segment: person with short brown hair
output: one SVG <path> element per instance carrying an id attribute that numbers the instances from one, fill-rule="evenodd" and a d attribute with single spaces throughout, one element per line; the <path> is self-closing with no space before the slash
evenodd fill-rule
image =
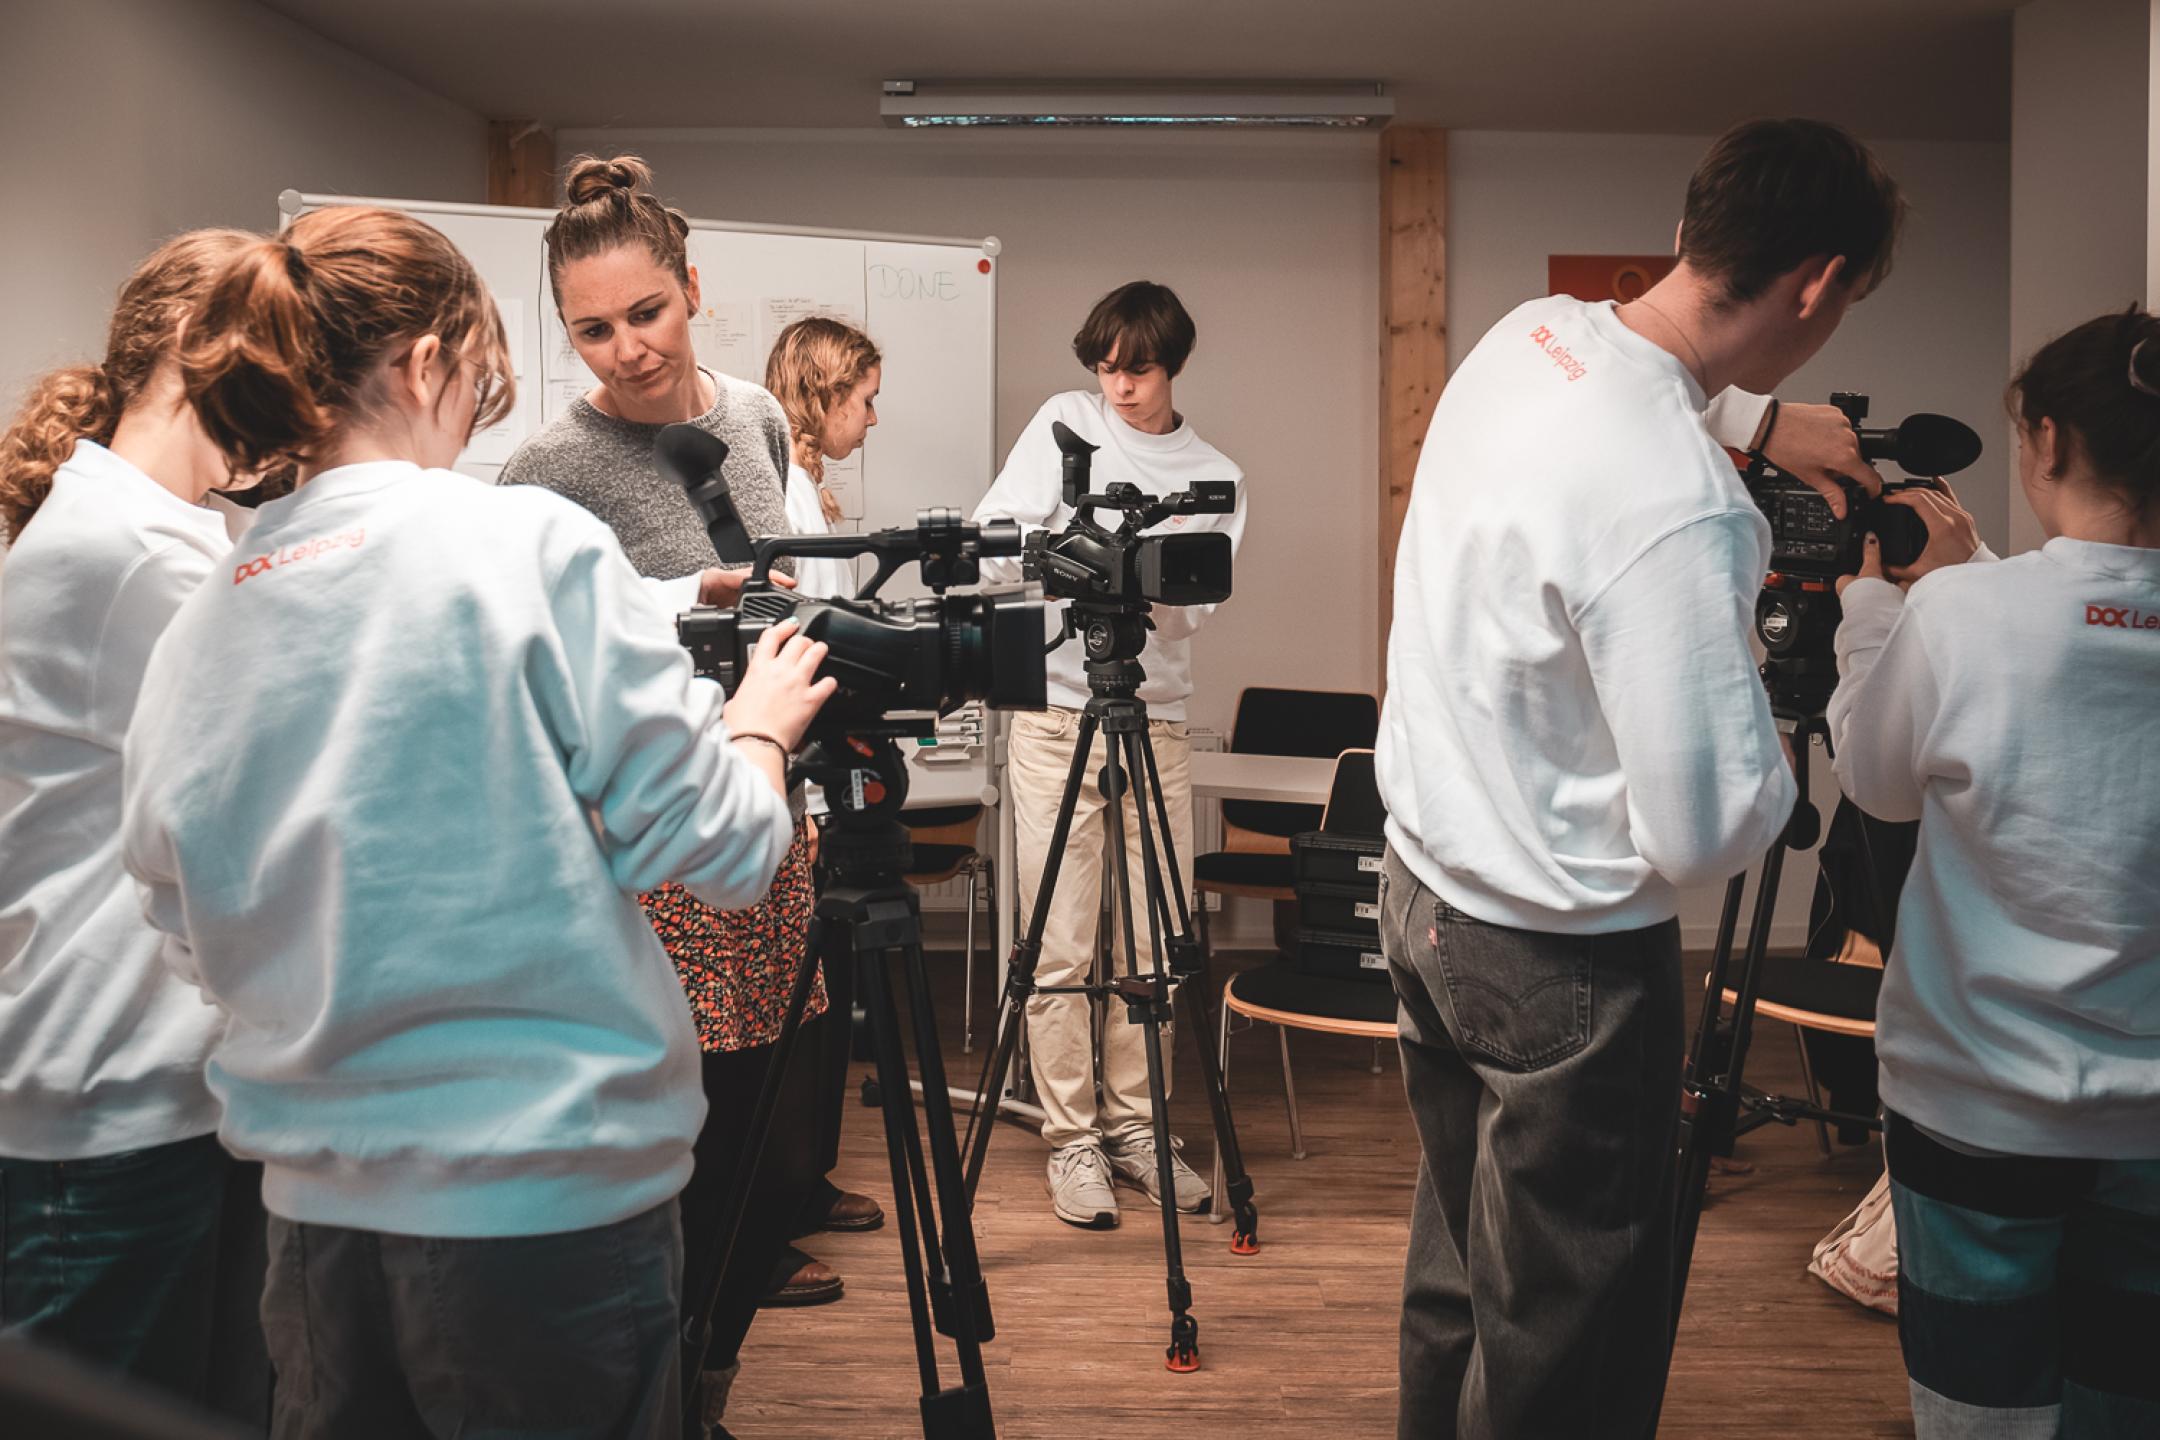
<path id="1" fill-rule="evenodd" d="M 1060 493 L 1061 455 L 1050 427 L 1060 421 L 1094 445 L 1092 488 L 1128 483 L 1159 497 L 1209 480 L 1234 483 L 1237 506 L 1228 514 L 1180 516 L 1157 528 L 1186 533 L 1219 530 L 1237 544 L 1245 523 L 1246 480 L 1238 466 L 1202 438 L 1172 403 L 1172 383 L 1193 351 L 1196 329 L 1177 296 L 1166 286 L 1143 280 L 1119 287 L 1098 301 L 1073 340 L 1074 355 L 1095 377 L 1098 389 L 1052 396 L 1023 430 L 974 519 L 1015 519 L 1025 531 L 1064 529 L 1076 515 Z M 1055 1216 L 1082 1228 L 1110 1228 L 1120 1220 L 1114 1185 L 1133 1185 L 1161 1203 L 1143 1030 L 1118 1016 L 1104 1028 L 1099 1069 L 1087 995 L 1038 992 L 1027 1003 L 1029 1049 L 1051 1148 L 1045 1180 Z M 1013 716 L 1006 775 L 1016 825 L 1019 911 L 1031 912 L 1076 742 L 1079 715 L 1090 699 L 1079 642 L 1052 649 L 1046 661 L 1048 708 Z M 1186 704 L 1193 690 L 1191 640 L 1215 606 L 1154 606 L 1138 696 L 1149 705 L 1150 734 L 1173 842 L 1189 897 L 1193 854 Z M 1105 841 L 1101 813 L 1106 803 L 1097 780 L 1080 789 L 1035 977 L 1043 987 L 1067 987 L 1089 982 L 1093 962 Z M 1206 1209 L 1208 1184 L 1174 1153 L 1175 1205 L 1188 1213 Z M 1131 903 L 1135 933 L 1144 944 L 1150 925 L 1136 868 Z M 1140 855 L 1137 814 L 1128 798 L 1123 808 L 1129 857 Z M 985 579 L 1019 578 L 1014 561 L 984 561 Z M 1051 635 L 1059 633 L 1065 605 L 1046 606 Z M 1168 1091 L 1169 1030 L 1164 1028 L 1164 1087 Z"/>
<path id="2" fill-rule="evenodd" d="M 1682 887 L 1724 880 L 1764 852 L 1789 816 L 1796 791 L 1750 648 L 1753 609 L 1769 563 L 1770 531 L 1704 417 L 1728 386 L 1766 395 L 1827 342 L 1847 310 L 1887 273 L 1903 202 L 1867 150 L 1835 127 L 1802 119 L 1741 124 L 1714 143 L 1689 184 L 1673 272 L 1624 306 L 1555 296 L 1525 302 L 1487 333 L 1448 380 L 1422 448 L 1398 556 L 1376 774 L 1390 815 L 1381 894 L 1381 938 L 1398 998 L 1405 1083 L 1422 1146 L 1401 1318 L 1399 1434 L 1639 1436 L 1652 1426 L 1668 1360 L 1674 1156 L 1683 1049 L 1678 907 Z M 1828 472 L 1807 477 L 1845 503 Z"/>

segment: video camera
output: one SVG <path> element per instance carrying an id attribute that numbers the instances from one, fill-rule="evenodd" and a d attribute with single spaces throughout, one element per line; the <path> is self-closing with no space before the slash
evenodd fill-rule
<path id="1" fill-rule="evenodd" d="M 1100 494 L 1089 493 L 1092 454 L 1097 448 L 1061 422 L 1052 422 L 1053 435 L 1060 450 L 1063 500 L 1077 512 L 1072 524 L 1062 532 L 1037 531 L 1027 536 L 1021 559 L 1024 578 L 1040 582 L 1046 595 L 1092 606 L 1136 609 L 1145 604 L 1188 605 L 1220 603 L 1231 595 L 1231 537 L 1220 532 L 1148 536 L 1140 533 L 1176 515 L 1231 513 L 1236 506 L 1235 484 L 1227 481 L 1202 482 L 1167 497 L 1150 496 L 1128 481 L 1113 484 Z M 1114 530 L 1094 517 L 1097 510 L 1123 512 Z"/>
<path id="2" fill-rule="evenodd" d="M 1957 419 L 1921 412 L 1888 429 L 1864 429 L 1870 397 L 1841 391 L 1829 399 L 1854 425 L 1863 459 L 1892 462 L 1917 479 L 1885 482 L 1882 497 L 1870 496 L 1860 484 L 1844 481 L 1848 513 L 1840 520 L 1823 494 L 1756 455 L 1741 477 L 1772 528 L 1772 564 L 1756 606 L 1756 630 L 1768 657 L 1762 671 L 1776 714 L 1795 721 L 1822 714 L 1837 683 L 1833 639 L 1842 614 L 1835 594 L 1835 580 L 1861 568 L 1867 534 L 1877 535 L 1885 567 L 1910 565 L 1924 550 L 1929 535 L 1920 514 L 1907 506 L 1889 504 L 1887 497 L 1914 488 L 1939 488 L 1938 477 L 1967 468 L 1984 449 L 1978 433 Z"/>
<path id="3" fill-rule="evenodd" d="M 950 509 L 923 510 L 913 529 L 893 528 L 862 535 L 784 536 L 749 541 L 720 473 L 729 449 L 718 437 L 690 423 L 666 426 L 655 445 L 659 465 L 685 489 L 723 561 L 752 564 L 736 609 L 698 606 L 678 616 L 677 631 L 698 672 L 733 693 L 762 635 L 773 626 L 793 618 L 804 635 L 829 647 L 818 675 L 835 677 L 839 688 L 813 725 L 813 732 L 927 734 L 926 722 L 890 723 L 891 712 L 948 712 L 973 699 L 998 708 L 1041 708 L 1045 701 L 1041 600 L 1017 588 L 959 596 L 944 595 L 945 587 L 978 583 L 981 557 L 1022 553 L 1020 530 L 1010 521 L 975 526 Z M 772 562 L 780 556 L 875 557 L 876 571 L 853 599 L 802 598 L 770 580 Z M 874 598 L 879 587 L 912 561 L 935 598 L 888 601 Z"/>

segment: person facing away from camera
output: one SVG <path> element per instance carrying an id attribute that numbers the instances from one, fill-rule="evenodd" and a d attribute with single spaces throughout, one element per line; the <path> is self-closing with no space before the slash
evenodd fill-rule
<path id="1" fill-rule="evenodd" d="M 1798 119 L 1740 125 L 1716 140 L 1688 183 L 1673 272 L 1624 306 L 1553 296 L 1520 305 L 1480 340 L 1441 394 L 1421 455 L 1398 557 L 1377 768 L 1389 814 L 1382 896 L 1382 941 L 1398 996 L 1406 1087 L 1423 1149 L 1404 1286 L 1399 1433 L 1407 1436 L 1641 1436 L 1655 1414 L 1667 1366 L 1674 1154 L 1683 1039 L 1678 900 L 1682 887 L 1726 879 L 1769 846 L 1797 796 L 1749 647 L 1751 613 L 1768 565 L 1771 535 L 1704 414 L 1729 385 L 1766 394 L 1815 353 L 1889 270 L 1902 209 L 1898 188 L 1864 147 L 1836 127 Z"/>
<path id="2" fill-rule="evenodd" d="M 103 359 L 41 377 L 0 442 L 0 500 L 10 544 L 0 570 L 0 932 L 0 1326 L 257 1423 L 267 1420 L 268 1366 L 253 1313 L 263 1274 L 259 1169 L 234 1160 L 217 1142 L 218 1106 L 203 1073 L 224 1017 L 158 959 L 161 943 L 120 860 L 122 746 L 152 649 L 184 599 L 213 574 L 231 546 L 235 514 L 211 498 L 255 480 L 232 469 L 189 408 L 175 355 L 182 330 L 226 259 L 259 237 L 221 228 L 176 235 L 145 259 L 120 290 Z"/>
<path id="3" fill-rule="evenodd" d="M 1929 541 L 1913 568 L 1886 574 L 1872 537 L 1860 576 L 1840 580 L 1839 685 L 1828 706 L 1837 774 L 1849 797 L 1875 816 L 1921 823 L 1876 1017 L 1886 1149 L 1900 1255 L 1899 1327 L 1919 1436 L 2148 1437 L 2160 1428 L 2160 1006 L 2160 754 L 2150 742 L 2160 682 L 2160 320 L 2135 308 L 2090 320 L 2038 350 L 2010 387 L 2022 488 L 2048 539 L 2040 550 L 1992 562 L 1955 501 L 1921 490 L 1895 497 L 1923 515 Z"/>
<path id="4" fill-rule="evenodd" d="M 606 527 L 577 506 L 532 487 L 494 487 L 448 471 L 474 429 L 507 413 L 513 400 L 501 321 L 476 271 L 438 231 L 390 210 L 339 206 L 307 214 L 228 259 L 186 329 L 179 374 L 204 431 L 235 470 L 297 464 L 299 488 L 261 508 L 246 539 L 180 607 L 149 663 L 125 746 L 122 848 L 171 965 L 229 1016 L 206 1069 L 227 1149 L 264 1164 L 271 1264 L 261 1312 L 278 1381 L 273 1433 L 310 1439 L 528 1432 L 673 1440 L 681 1425 L 678 1194 L 703 1116 L 695 1032 L 671 970 L 633 896 L 673 878 L 718 905 L 744 905 L 764 892 L 792 838 L 781 762 L 832 687 L 810 677 L 824 650 L 793 634 L 763 646 L 732 700 L 694 674 L 663 610 Z"/>
<path id="5" fill-rule="evenodd" d="M 1100 299 L 1073 340 L 1074 354 L 1098 388 L 1053 395 L 1028 422 L 973 519 L 1015 519 L 1024 531 L 1065 529 L 1076 517 L 1061 491 L 1061 457 L 1051 425 L 1060 421 L 1095 447 L 1090 484 L 1095 493 L 1124 482 L 1151 496 L 1167 496 L 1202 482 L 1231 482 L 1237 498 L 1230 513 L 1172 517 L 1155 532 L 1223 532 L 1235 550 L 1246 521 L 1246 484 L 1240 467 L 1203 439 L 1172 403 L 1173 384 L 1195 346 L 1196 327 L 1175 293 L 1161 284 L 1135 280 Z M 1054 1215 L 1075 1227 L 1102 1229 L 1119 1224 L 1116 1182 L 1139 1188 L 1158 1206 L 1160 1186 L 1143 1028 L 1117 1015 L 1103 1029 L 1099 1068 L 1088 996 L 1042 993 L 1027 1001 L 1027 1038 L 1051 1151 L 1045 1176 Z M 1014 800 L 1020 914 L 1031 914 L 1076 745 L 1079 719 L 1090 698 L 1083 645 L 1075 638 L 1052 649 L 1046 661 L 1048 707 L 1012 717 L 1007 778 Z M 1146 676 L 1137 696 L 1149 706 L 1149 743 L 1156 758 L 1172 841 L 1189 897 L 1193 854 L 1187 702 L 1193 692 L 1191 639 L 1217 607 L 1157 605 L 1140 661 Z M 1105 845 L 1100 770 L 1104 749 L 1100 734 L 1073 815 L 1035 977 L 1045 988 L 1088 984 L 1094 960 Z M 1149 933 L 1136 807 L 1129 795 L 1121 805 L 1132 876 L 1130 906 L 1133 933 L 1144 947 Z M 1211 1200 L 1207 1184 L 1173 1151 L 1174 1205 L 1183 1212 L 1201 1212 Z M 1017 580 L 1017 560 L 985 560 L 985 580 Z M 1169 1091 L 1170 1028 L 1163 1027 L 1163 1086 Z M 1045 608 L 1053 636 L 1065 615 L 1063 602 Z M 1118 945 L 1113 964 L 1124 973 L 1124 946 Z"/>

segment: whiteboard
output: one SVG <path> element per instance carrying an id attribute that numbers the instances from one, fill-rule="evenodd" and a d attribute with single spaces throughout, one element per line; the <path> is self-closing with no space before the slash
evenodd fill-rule
<path id="1" fill-rule="evenodd" d="M 899 236 L 692 220 L 687 249 L 700 281 L 701 306 L 692 323 L 694 349 L 704 368 L 762 385 L 767 355 L 780 328 L 808 314 L 830 315 L 866 330 L 884 354 L 877 424 L 853 458 L 827 464 L 828 483 L 843 502 L 843 532 L 913 525 L 918 510 L 936 505 L 971 511 L 995 476 L 996 295 L 1002 248 L 998 240 Z M 516 408 L 504 422 L 474 436 L 455 468 L 491 482 L 515 448 L 596 383 L 571 346 L 548 289 L 543 235 L 554 210 L 312 194 L 288 190 L 278 197 L 281 224 L 309 210 L 344 204 L 381 206 L 410 213 L 439 229 L 465 254 L 488 285 L 503 316 L 518 385 Z M 916 593 L 911 570 L 888 585 L 886 594 Z"/>

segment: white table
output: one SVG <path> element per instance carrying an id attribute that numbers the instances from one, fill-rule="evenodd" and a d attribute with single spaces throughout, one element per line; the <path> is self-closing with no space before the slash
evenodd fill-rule
<path id="1" fill-rule="evenodd" d="M 1328 801 L 1336 762 L 1330 758 L 1197 751 L 1190 756 L 1192 792 L 1196 798 L 1234 799 L 1324 806 Z"/>

